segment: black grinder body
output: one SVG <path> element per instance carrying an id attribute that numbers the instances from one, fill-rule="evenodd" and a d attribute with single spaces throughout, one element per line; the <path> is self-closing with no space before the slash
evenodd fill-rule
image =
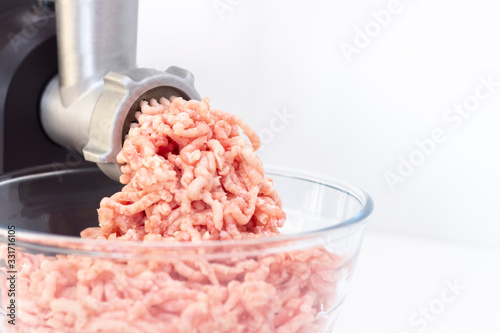
<path id="1" fill-rule="evenodd" d="M 53 3 L 45 2 L 18 0 L 2 0 L 0 4 L 0 175 L 9 172 L 42 165 L 53 165 L 54 169 L 62 168 L 72 163 L 84 163 L 76 160 L 80 158 L 53 142 L 44 132 L 40 119 L 40 100 L 46 84 L 57 74 L 58 63 L 55 18 Z"/>

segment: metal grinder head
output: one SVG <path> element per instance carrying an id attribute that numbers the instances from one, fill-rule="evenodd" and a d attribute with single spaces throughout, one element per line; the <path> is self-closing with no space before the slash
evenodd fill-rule
<path id="1" fill-rule="evenodd" d="M 47 135 L 55 142 L 62 146 L 76 151 L 84 156 L 86 160 L 96 163 L 103 172 L 114 180 L 119 180 L 121 173 L 116 157 L 122 148 L 123 141 L 136 112 L 140 110 L 139 102 L 153 98 L 177 96 L 187 99 L 201 99 L 194 86 L 194 76 L 187 70 L 177 67 L 171 67 L 164 72 L 152 69 L 136 68 L 136 52 L 138 0 L 99 0 L 77 1 L 55 0 L 58 43 L 59 73 L 47 86 L 41 100 L 41 121 Z M 92 13 L 92 17 L 87 17 L 82 13 Z"/>
<path id="2" fill-rule="evenodd" d="M 88 144 L 84 147 L 83 152 L 85 159 L 96 163 L 104 173 L 113 179 L 118 180 L 121 174 L 120 167 L 116 160 L 117 154 L 121 151 L 124 138 L 128 131 L 131 123 L 135 120 L 135 113 L 140 110 L 140 102 L 144 100 L 148 101 L 153 98 L 158 100 L 162 97 L 168 98 L 172 96 L 182 97 L 186 99 L 201 99 L 194 87 L 194 77 L 189 71 L 176 67 L 170 67 L 166 72 L 162 72 L 150 69 L 135 69 L 123 74 L 111 72 L 104 77 L 104 88 L 94 108 L 90 124 Z"/>

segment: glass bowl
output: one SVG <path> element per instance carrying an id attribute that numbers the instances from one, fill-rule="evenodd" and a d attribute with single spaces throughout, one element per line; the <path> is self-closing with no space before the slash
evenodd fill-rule
<path id="1" fill-rule="evenodd" d="M 315 333 L 332 332 L 354 270 L 366 222 L 373 209 L 372 199 L 359 188 L 344 183 L 310 174 L 278 168 L 268 168 L 267 175 L 273 179 L 276 189 L 281 196 L 287 220 L 280 236 L 256 239 L 186 243 L 99 241 L 78 238 L 79 232 L 87 227 L 97 226 L 97 210 L 100 199 L 117 191 L 123 186 L 107 178 L 97 168 L 61 169 L 47 166 L 4 175 L 0 179 L 0 257 L 1 309 L 5 317 L 4 324 L 8 332 L 125 332 L 213 333 L 238 332 Z"/>

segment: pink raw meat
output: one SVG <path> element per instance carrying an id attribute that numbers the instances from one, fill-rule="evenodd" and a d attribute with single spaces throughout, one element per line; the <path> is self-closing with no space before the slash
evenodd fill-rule
<path id="1" fill-rule="evenodd" d="M 321 247 L 300 250 L 241 255 L 228 253 L 222 258 L 207 258 L 201 246 L 196 252 L 196 259 L 183 259 L 169 254 L 155 259 L 115 259 L 76 255 L 47 256 L 18 252 L 18 325 L 9 327 L 11 332 L 63 333 L 130 333 L 153 332 L 185 333 L 320 333 L 331 327 L 332 320 L 327 313 L 337 305 L 336 292 L 339 281 L 338 271 L 345 260 Z M 262 163 L 254 152 L 259 146 L 259 139 L 255 132 L 238 117 L 210 107 L 208 97 L 200 101 L 163 98 L 158 101 L 143 102 L 117 159 L 123 164 L 121 182 L 125 184 L 122 191 L 102 200 L 99 209 L 99 227 L 85 229 L 81 234 L 82 238 L 108 240 L 109 244 L 120 241 L 202 242 L 278 236 L 286 217 L 271 179 L 265 177 Z M 6 246 L 0 244 L 0 255 L 6 256 Z M 0 276 L 1 285 L 7 284 L 5 276 Z M 8 301 L 4 287 L 1 300 Z M 240 134 L 240 128 L 249 140 Z"/>
<path id="2" fill-rule="evenodd" d="M 202 256 L 196 260 L 180 260 L 176 259 L 146 260 L 139 259 L 125 260 L 89 257 L 78 255 L 59 255 L 55 257 L 18 252 L 16 258 L 18 267 L 22 267 L 18 273 L 16 327 L 5 323 L 8 332 L 29 333 L 128 333 L 154 332 L 185 333 L 323 333 L 331 324 L 329 317 L 320 315 L 327 309 L 333 309 L 337 301 L 336 291 L 338 282 L 336 272 L 343 259 L 321 248 L 314 248 L 305 250 L 242 258 L 215 260 L 205 260 Z M 3 305 L 8 301 L 6 290 L 2 288 Z M 5 257 L 6 247 L 0 244 L 0 256 Z M 6 283 L 6 277 L 0 274 L 0 282 L 3 287 Z"/>
<path id="3" fill-rule="evenodd" d="M 115 238 L 131 240 L 156 240 L 164 238 L 168 240 L 190 241 L 252 238 L 278 234 L 277 227 L 283 226 L 286 216 L 281 207 L 281 201 L 270 179 L 264 176 L 264 167 L 254 151 L 260 146 L 257 134 L 237 116 L 210 108 L 209 99 L 185 101 L 181 98 L 161 98 L 159 103 L 153 98 L 149 103 L 142 101 L 141 111 L 136 114 L 137 122 L 132 125 L 117 160 L 123 164 L 121 182 L 127 184 L 122 191 L 102 200 L 99 212 L 100 229 L 88 229 L 81 233 L 83 238 Z M 239 128 L 243 129 L 250 142 L 241 135 Z"/>

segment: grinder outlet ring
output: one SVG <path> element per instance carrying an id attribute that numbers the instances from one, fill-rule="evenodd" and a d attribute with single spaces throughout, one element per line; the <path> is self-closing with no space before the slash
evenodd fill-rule
<path id="1" fill-rule="evenodd" d="M 110 71 L 104 78 L 104 85 L 103 90 L 95 105 L 90 122 L 88 144 L 82 149 L 85 159 L 96 163 L 107 176 L 118 181 L 121 174 L 120 164 L 116 161 L 116 157 L 123 147 L 123 140 L 128 131 L 130 124 L 134 119 L 135 112 L 140 110 L 139 103 L 145 99 L 178 96 L 187 99 L 201 99 L 194 86 L 194 76 L 187 70 L 177 67 L 171 67 L 164 72 L 145 68 L 134 69 L 123 74 Z"/>

